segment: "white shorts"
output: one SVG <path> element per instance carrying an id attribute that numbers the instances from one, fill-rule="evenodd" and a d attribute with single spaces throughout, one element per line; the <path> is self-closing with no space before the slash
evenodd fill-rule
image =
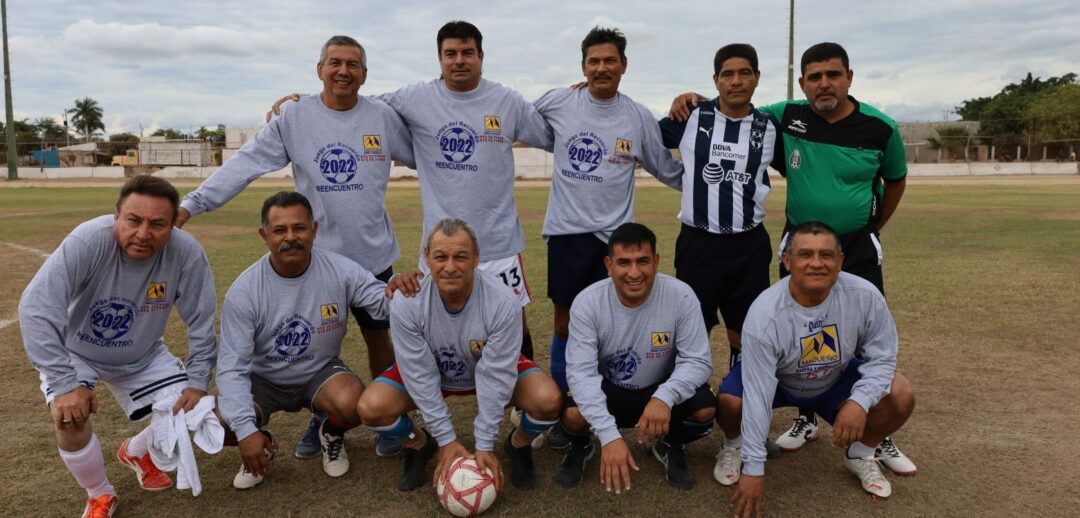
<path id="1" fill-rule="evenodd" d="M 71 361 L 81 385 L 93 390 L 98 380 L 103 381 L 123 409 L 125 414 L 133 421 L 138 421 L 151 415 L 153 402 L 169 398 L 176 399 L 183 389 L 187 387 L 188 376 L 183 362 L 162 347 L 145 368 L 138 369 L 120 376 L 96 369 L 75 355 L 71 355 Z M 40 387 L 49 405 L 56 395 L 47 385 L 45 375 L 39 372 L 41 383 Z"/>
<path id="2" fill-rule="evenodd" d="M 477 268 L 501 280 L 519 301 L 521 306 L 525 306 L 531 302 L 531 291 L 527 282 L 521 254 L 504 258 L 480 262 Z M 422 257 L 419 262 L 419 268 L 425 275 L 430 275 L 430 270 Z"/>

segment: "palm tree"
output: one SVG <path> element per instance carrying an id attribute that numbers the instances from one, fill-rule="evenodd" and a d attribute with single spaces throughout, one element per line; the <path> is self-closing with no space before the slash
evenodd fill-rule
<path id="1" fill-rule="evenodd" d="M 87 97 L 80 100 L 75 100 L 75 108 L 69 109 L 68 113 L 72 114 L 72 122 L 76 129 L 83 134 L 87 142 L 89 142 L 95 130 L 105 130 L 102 118 L 103 114 L 102 110 L 95 99 Z"/>

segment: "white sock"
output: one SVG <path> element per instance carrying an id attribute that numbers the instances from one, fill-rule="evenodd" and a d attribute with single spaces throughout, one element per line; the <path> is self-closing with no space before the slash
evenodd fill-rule
<path id="1" fill-rule="evenodd" d="M 742 442 L 741 435 L 733 439 L 729 438 L 725 436 L 723 444 L 724 448 L 729 449 L 737 449 L 741 448 Z"/>
<path id="2" fill-rule="evenodd" d="M 92 434 L 91 440 L 86 447 L 76 452 L 59 451 L 61 458 L 80 486 L 86 490 L 89 497 L 96 498 L 106 494 L 117 494 L 108 480 L 105 469 L 105 463 L 101 447 L 96 434 Z"/>
<path id="3" fill-rule="evenodd" d="M 141 458 L 148 453 L 149 445 L 151 434 L 149 425 L 138 434 L 129 440 L 126 449 L 128 454 L 137 458 Z"/>
<path id="4" fill-rule="evenodd" d="M 847 451 L 847 456 L 852 459 L 859 458 L 866 458 L 874 456 L 875 452 L 875 448 L 866 445 L 860 442 L 855 442 L 850 445 Z"/>

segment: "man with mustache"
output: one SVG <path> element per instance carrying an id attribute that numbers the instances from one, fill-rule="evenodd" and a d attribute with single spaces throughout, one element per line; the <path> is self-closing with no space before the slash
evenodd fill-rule
<path id="1" fill-rule="evenodd" d="M 382 101 L 356 94 L 366 80 L 368 71 L 365 50 L 354 38 L 339 35 L 331 37 L 323 46 L 316 71 L 324 86 L 321 94 L 305 96 L 289 106 L 242 147 L 239 152 L 184 198 L 177 222 L 179 228 L 191 217 L 222 207 L 254 180 L 291 163 L 296 187 L 311 202 L 315 219 L 320 224 L 318 247 L 347 256 L 385 283 L 393 274 L 392 265 L 399 255 L 399 248 L 384 200 L 392 161 L 397 160 L 413 165 L 412 139 L 401 118 Z M 394 359 L 387 320 L 374 318 L 362 307 L 351 308 L 366 343 L 372 378 L 390 366 Z M 316 434 L 321 419 L 313 417 L 308 432 L 296 448 L 296 456 L 306 458 L 319 455 L 319 441 Z M 401 445 L 379 442 L 376 452 L 383 457 L 401 452 Z"/>
<path id="2" fill-rule="evenodd" d="M 357 406 L 364 423 L 379 435 L 403 441 L 407 449 L 404 466 L 397 483 L 399 491 L 412 491 L 424 484 L 427 461 L 438 455 L 433 480 L 436 484 L 456 457 L 474 458 L 479 466 L 492 471 L 497 491 L 502 489 L 502 473 L 495 447 L 500 424 L 507 404 L 521 409 L 520 425 L 512 427 L 504 444 L 511 461 L 511 482 L 517 488 L 528 489 L 535 485 L 535 475 L 529 442 L 552 426 L 560 413 L 561 394 L 555 382 L 520 352 L 522 325 L 518 301 L 497 278 L 479 268 L 481 253 L 475 231 L 462 219 L 448 218 L 434 223 L 426 238 L 423 257 L 431 274 L 423 280 L 416 298 L 396 298 L 390 305 L 392 329 L 395 339 L 396 364 L 378 377 L 361 397 Z M 474 422 L 475 452 L 471 453 L 457 438 L 446 401 L 447 396 L 477 395 L 477 416 Z M 428 428 L 419 428 L 407 413 L 418 408 Z"/>
<path id="3" fill-rule="evenodd" d="M 664 465 L 666 480 L 677 489 L 690 490 L 696 482 L 686 462 L 685 445 L 710 434 L 717 401 L 707 383 L 712 372 L 711 351 L 697 299 L 690 287 L 678 280 L 657 272 L 659 260 L 654 232 L 639 223 L 626 223 L 613 230 L 604 262 L 610 277 L 586 288 L 572 304 L 570 320 L 570 341 L 567 348 L 567 375 L 572 395 L 567 398 L 561 420 L 572 443 L 559 468 L 557 482 L 564 487 L 574 487 L 583 480 L 586 461 L 594 455 L 590 430 L 595 432 L 601 444 L 600 480 L 608 492 L 630 490 L 630 471 L 639 468 L 618 428 L 637 427 L 637 442 L 653 441 L 652 454 Z"/>
<path id="4" fill-rule="evenodd" d="M 848 94 L 853 75 L 845 49 L 837 43 L 824 42 L 811 46 L 802 55 L 800 85 L 807 99 L 776 103 L 760 109 L 778 119 L 783 138 L 783 161 L 786 167 L 780 170 L 787 177 L 786 224 L 779 248 L 783 249 L 791 228 L 806 221 L 822 221 L 837 231 L 845 254 L 842 270 L 866 279 L 884 294 L 882 267 L 883 256 L 879 233 L 896 210 L 905 189 L 907 172 L 902 138 L 895 122 L 874 107 L 858 101 Z M 780 435 L 776 442 L 783 450 L 794 451 L 818 437 L 817 419 L 809 408 L 800 408 L 800 413 L 790 429 Z M 890 437 L 885 437 L 876 450 L 886 467 L 901 475 L 915 475 L 916 467 L 896 446 Z M 696 94 L 678 97 L 672 107 L 672 118 L 684 117 L 688 103 L 696 102 Z M 782 263 L 779 268 L 781 277 L 789 273 Z"/>
<path id="5" fill-rule="evenodd" d="M 222 345 L 218 360 L 217 380 L 220 414 L 237 439 L 243 465 L 232 484 L 240 490 L 256 486 L 270 470 L 270 458 L 277 448 L 269 433 L 263 430 L 275 411 L 296 412 L 303 408 L 327 414 L 319 430 L 324 470 L 330 477 L 342 477 L 350 468 L 344 440 L 345 431 L 361 424 L 355 405 L 364 390 L 364 383 L 338 358 L 347 327 L 346 309 L 362 308 L 376 318 L 386 320 L 390 296 L 409 274 L 394 275 L 389 287 L 351 259 L 314 246 L 319 225 L 308 200 L 300 193 L 282 191 L 264 200 L 259 233 L 270 251 L 234 280 L 223 301 L 221 325 Z"/>
<path id="6" fill-rule="evenodd" d="M 587 81 L 587 88 L 560 88 L 549 91 L 533 104 L 551 127 L 554 139 L 548 150 L 554 153 L 552 182 L 542 235 L 548 246 L 548 294 L 554 305 L 554 329 L 551 345 L 551 374 L 563 391 L 567 391 L 565 353 L 569 330 L 570 308 L 576 296 L 588 286 L 607 277 L 604 261 L 611 232 L 620 225 L 633 220 L 635 165 L 640 162 L 646 171 L 675 188 L 681 187 L 682 167 L 664 147 L 655 118 L 650 111 L 618 90 L 621 78 L 627 69 L 626 37 L 616 29 L 594 27 L 582 41 L 582 71 Z M 548 444 L 558 450 L 569 444 L 557 425 L 548 438 Z"/>
<path id="7" fill-rule="evenodd" d="M 53 420 L 60 458 L 88 496 L 83 516 L 111 516 L 117 509 L 116 493 L 106 475 L 101 445 L 89 419 L 99 409 L 94 387 L 102 380 L 132 422 L 150 417 L 155 402 L 176 400 L 172 412 L 191 411 L 207 391 L 217 347 L 214 331 L 216 296 L 211 270 L 202 247 L 189 233 L 173 228 L 179 202 L 178 191 L 164 179 L 146 175 L 131 178 L 122 186 L 113 215 L 100 216 L 76 227 L 45 262 L 19 299 L 19 322 L 27 355 L 41 377 L 41 388 Z M 149 455 L 151 433 L 149 427 L 120 443 L 117 459 L 135 471 L 141 488 L 158 492 L 171 486 L 173 481 L 155 466 Z M 188 328 L 188 356 L 183 362 L 171 354 L 162 339 L 173 306 Z"/>

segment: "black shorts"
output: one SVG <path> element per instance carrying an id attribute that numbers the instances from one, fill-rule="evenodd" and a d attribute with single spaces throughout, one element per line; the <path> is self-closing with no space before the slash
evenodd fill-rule
<path id="1" fill-rule="evenodd" d="M 352 307 L 351 311 L 354 317 L 361 329 L 376 330 L 384 330 L 389 329 L 390 325 L 389 320 L 377 320 L 372 317 L 367 310 L 362 308 Z M 391 267 L 374 276 L 379 280 L 385 283 L 389 281 L 393 274 L 393 268 Z"/>
<path id="2" fill-rule="evenodd" d="M 608 412 L 614 417 L 619 428 L 632 428 L 637 424 L 645 408 L 660 384 L 637 390 L 630 390 L 622 388 L 604 379 L 601 385 L 602 392 L 605 393 Z M 707 383 L 698 388 L 691 398 L 671 408 L 671 423 L 679 423 L 684 421 L 695 412 L 704 408 L 714 408 L 717 403 L 717 398 Z M 577 407 L 576 403 L 571 394 L 564 398 L 564 408 Z"/>
<path id="3" fill-rule="evenodd" d="M 839 236 L 841 248 L 844 255 L 842 271 L 855 275 L 870 282 L 884 295 L 883 278 L 881 265 L 882 259 L 882 250 L 878 233 L 872 225 L 868 226 L 850 233 Z M 780 245 L 781 253 L 790 232 L 795 226 L 789 223 L 784 228 Z M 781 261 L 779 271 L 781 278 L 789 274 Z"/>
<path id="4" fill-rule="evenodd" d="M 763 224 L 747 231 L 733 234 L 716 234 L 683 224 L 676 245 L 674 264 L 677 278 L 686 283 L 694 290 L 700 304 L 707 330 L 711 330 L 718 323 L 717 310 L 721 313 L 726 328 L 737 332 L 741 331 L 748 309 L 761 292 L 770 286 L 769 270 L 772 254 L 770 238 Z"/>
<path id="5" fill-rule="evenodd" d="M 548 236 L 548 295 L 555 305 L 569 308 L 578 294 L 591 284 L 604 279 L 608 276 L 604 261 L 607 251 L 607 244 L 591 233 L 586 234 L 558 235 Z"/>

